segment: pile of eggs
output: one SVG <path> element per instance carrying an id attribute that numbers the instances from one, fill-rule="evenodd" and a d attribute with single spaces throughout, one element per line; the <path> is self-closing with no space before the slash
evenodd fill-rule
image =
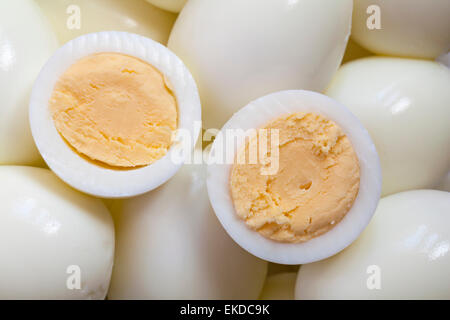
<path id="1" fill-rule="evenodd" d="M 0 299 L 450 299 L 450 1 L 407 0 L 19 0 L 0 3 L 0 246 Z M 148 112 L 142 105 L 126 114 L 111 107 L 100 117 L 86 102 L 79 113 L 72 112 L 73 95 L 70 68 L 83 59 L 107 53 L 114 59 L 132 57 L 157 71 L 153 79 L 176 104 L 176 129 L 172 133 L 165 124 L 155 122 L 166 113 Z M 227 146 L 226 130 L 249 130 L 269 125 L 276 119 L 289 128 L 300 123 L 305 134 L 286 142 L 302 148 L 312 143 L 323 158 L 334 148 L 322 139 L 338 134 L 330 141 L 340 147 L 348 139 L 349 150 L 339 170 L 331 171 L 341 157 L 325 168 L 334 174 L 323 179 L 310 156 L 288 164 L 275 180 L 268 178 L 266 191 L 256 196 L 252 176 L 230 164 L 216 162 L 221 146 L 236 160 L 246 144 Z M 124 83 L 127 91 L 116 93 L 89 80 L 94 68 L 88 64 L 85 78 L 90 87 L 78 89 L 81 95 L 102 90 L 100 96 L 129 100 L 150 90 L 127 86 L 140 72 L 122 67 L 117 81 L 109 81 L 118 87 Z M 289 207 L 284 196 L 293 201 L 309 195 L 309 224 L 300 238 L 296 232 L 299 223 L 292 214 L 308 204 L 304 203 L 271 216 L 279 208 Z M 316 215 L 315 209 L 335 195 L 338 208 L 351 192 L 336 190 L 329 180 L 356 192 L 341 216 L 327 222 L 332 204 Z M 134 135 L 132 143 L 154 158 L 134 165 L 124 165 L 131 141 L 115 136 L 114 129 Z M 258 196 L 275 196 L 268 186 L 290 191 L 270 200 L 272 212 L 257 206 Z M 135 129 L 141 124 L 158 137 L 172 134 L 169 147 Z M 49 104 L 60 100 L 69 105 L 57 122 Z M 250 213 L 245 219 L 238 215 L 238 197 Z M 317 143 L 314 139 L 320 123 L 324 128 Z M 256 198 L 251 207 L 246 207 L 245 196 Z M 317 233 L 309 233 L 318 219 L 320 223 Z M 348 182 L 350 172 L 355 176 L 356 187 Z M 288 189 L 300 180 L 300 189 Z M 104 145 L 114 151 L 100 153 Z M 276 180 L 287 181 L 277 188 Z"/>

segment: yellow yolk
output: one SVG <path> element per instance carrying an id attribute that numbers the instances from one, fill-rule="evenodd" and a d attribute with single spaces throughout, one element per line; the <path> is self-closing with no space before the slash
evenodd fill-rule
<path id="1" fill-rule="evenodd" d="M 115 167 L 133 167 L 151 164 L 166 154 L 172 142 L 172 136 L 177 127 L 177 106 L 176 99 L 164 77 L 156 68 L 138 58 L 116 53 L 99 53 L 81 59 L 68 68 L 55 85 L 49 104 L 56 129 L 75 150 L 93 160 Z"/>
<path id="2" fill-rule="evenodd" d="M 239 150 L 236 161 L 231 170 L 230 183 L 231 194 L 236 213 L 252 229 L 257 231 L 264 236 L 275 241 L 295 243 L 304 242 L 327 232 L 342 220 L 353 204 L 359 189 L 360 173 L 358 159 L 349 140 L 339 126 L 319 115 L 308 113 L 297 113 L 271 121 L 266 127 L 268 140 L 266 144 L 268 151 L 250 164 L 252 145 L 257 145 L 260 151 L 263 144 L 262 135 L 255 135 Z M 262 170 L 269 166 L 279 169 L 273 172 Z M 277 133 L 279 144 L 272 144 Z"/>

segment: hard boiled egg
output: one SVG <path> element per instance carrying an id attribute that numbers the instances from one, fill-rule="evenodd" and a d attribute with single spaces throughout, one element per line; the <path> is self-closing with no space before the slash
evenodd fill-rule
<path id="1" fill-rule="evenodd" d="M 440 190 L 450 192 L 450 171 L 449 171 L 438 184 L 436 187 L 437 190 Z"/>
<path id="2" fill-rule="evenodd" d="M 375 53 L 386 55 L 425 58 L 433 59 L 446 52 L 450 49 L 450 18 L 450 2 L 446 0 L 423 1 L 419 0 L 355 0 L 352 27 L 352 38 L 366 48 Z"/>
<path id="3" fill-rule="evenodd" d="M 112 269 L 114 252 L 114 229 L 112 220 L 108 211 L 101 201 L 79 193 L 66 185 L 47 169 L 15 166 L 0 166 L 0 299 L 104 299 L 108 288 Z"/>
<path id="4" fill-rule="evenodd" d="M 355 60 L 373 55 L 371 52 L 362 47 L 357 43 L 351 39 L 348 42 L 342 62 L 342 64 L 346 63 L 350 61 Z"/>
<path id="5" fill-rule="evenodd" d="M 220 128 L 232 114 L 254 99 L 266 94 L 280 90 L 293 89 L 323 90 L 340 64 L 350 32 L 352 0 L 295 0 L 245 0 L 196 0 L 188 2 L 181 12 L 171 33 L 168 46 L 179 55 L 190 69 L 198 83 L 203 105 L 204 128 Z"/>
<path id="6" fill-rule="evenodd" d="M 417 190 L 395 194 L 382 199 L 370 224 L 358 240 L 348 248 L 336 256 L 323 261 L 301 266 L 298 276 L 295 295 L 297 299 L 450 299 L 450 228 L 450 193 L 432 190 Z"/>
<path id="7" fill-rule="evenodd" d="M 260 300 L 294 300 L 295 286 L 296 282 L 297 274 L 296 272 L 290 272 L 286 273 L 281 273 L 269 276 L 266 280 L 264 287 L 260 296 Z"/>
<path id="8" fill-rule="evenodd" d="M 354 241 L 369 222 L 378 202 L 381 188 L 381 173 L 377 153 L 369 135 L 357 118 L 342 105 L 318 92 L 291 90 L 274 93 L 255 100 L 237 112 L 224 126 L 214 140 L 208 160 L 208 174 L 207 183 L 210 200 L 216 214 L 226 231 L 240 246 L 261 259 L 282 264 L 301 264 L 324 259 L 337 253 Z"/>
<path id="9" fill-rule="evenodd" d="M 31 0 L 19 0 L 15 1 L 0 1 L 0 93 L 2 101 L 0 107 L 0 164 L 42 165 L 43 163 L 33 141 L 28 122 L 28 101 L 33 83 L 41 67 L 56 48 L 56 40 L 47 21 L 36 4 Z"/>
<path id="10" fill-rule="evenodd" d="M 206 191 L 204 165 L 185 165 L 173 179 L 154 191 L 141 196 L 123 201 L 122 208 L 116 209 L 115 217 L 117 237 L 117 248 L 111 286 L 108 295 L 109 299 L 257 299 L 262 288 L 267 270 L 267 263 L 245 252 L 229 238 L 218 222 L 210 206 Z"/>
<path id="11" fill-rule="evenodd" d="M 30 124 L 37 147 L 48 165 L 60 178 L 76 189 L 92 195 L 108 198 L 130 197 L 152 190 L 172 177 L 182 164 L 181 153 L 190 153 L 200 131 L 201 109 L 196 84 L 182 61 L 164 46 L 148 38 L 124 32 L 101 32 L 82 36 L 70 41 L 55 52 L 42 70 L 34 85 L 30 103 Z"/>
<path id="12" fill-rule="evenodd" d="M 434 187 L 450 168 L 450 70 L 443 65 L 430 61 L 396 58 L 375 57 L 353 61 L 340 68 L 327 90 L 326 94 L 347 106 L 361 121 L 372 136 L 380 156 L 383 175 L 383 195 L 411 189 Z"/>
<path id="13" fill-rule="evenodd" d="M 149 4 L 144 0 L 72 0 L 36 0 L 51 23 L 58 37 L 59 42 L 63 44 L 70 40 L 82 35 L 94 32 L 107 31 L 123 31 L 135 33 L 148 37 L 161 43 L 166 44 L 171 28 L 176 18 L 174 14 L 160 9 Z"/>

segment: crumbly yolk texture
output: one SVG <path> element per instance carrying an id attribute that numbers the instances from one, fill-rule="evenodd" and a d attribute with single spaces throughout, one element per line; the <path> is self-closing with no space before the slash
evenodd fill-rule
<path id="1" fill-rule="evenodd" d="M 281 242 L 295 243 L 304 242 L 327 232 L 340 222 L 352 206 L 358 194 L 360 177 L 359 161 L 348 138 L 337 124 L 319 115 L 310 113 L 296 113 L 274 120 L 264 127 L 268 132 L 267 137 L 272 138 L 272 129 L 277 129 L 279 140 L 277 146 L 278 156 L 271 159 L 270 154 L 276 154 L 270 147 L 271 143 L 267 142 L 267 153 L 251 163 L 247 161 L 236 161 L 231 170 L 230 183 L 231 194 L 236 213 L 252 229 L 270 239 Z M 251 139 L 238 152 L 237 158 L 249 159 Z M 269 165 L 274 167 L 272 161 L 278 161 L 278 170 L 268 175 L 263 169 Z M 252 141 L 260 139 L 260 135 L 255 135 Z"/>
<path id="2" fill-rule="evenodd" d="M 70 66 L 56 83 L 49 104 L 56 129 L 75 150 L 91 159 L 110 166 L 126 168 L 148 165 L 158 160 L 166 154 L 172 142 L 172 136 L 177 127 L 177 101 L 163 74 L 151 65 L 137 58 L 117 53 L 100 53 L 85 57 Z"/>

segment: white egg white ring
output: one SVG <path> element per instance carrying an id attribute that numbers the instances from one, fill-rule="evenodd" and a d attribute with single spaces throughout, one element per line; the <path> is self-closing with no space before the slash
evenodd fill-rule
<path id="1" fill-rule="evenodd" d="M 283 243 L 268 239 L 248 227 L 245 223 L 235 212 L 229 186 L 229 180 L 232 164 L 214 164 L 212 156 L 214 149 L 224 145 L 225 134 L 219 134 L 213 144 L 210 155 L 208 167 L 207 184 L 210 201 L 219 220 L 230 236 L 243 248 L 252 254 L 262 259 L 276 263 L 285 264 L 304 264 L 324 259 L 338 253 L 354 241 L 368 224 L 377 206 L 381 191 L 381 170 L 377 151 L 367 131 L 356 117 L 344 106 L 324 95 L 315 92 L 300 90 L 290 90 L 275 93 L 262 97 L 252 102 L 234 114 L 224 126 L 220 132 L 224 133 L 226 129 L 241 129 L 245 130 L 262 127 L 272 120 L 284 115 L 300 112 L 310 112 L 322 115 L 338 124 L 350 140 L 359 160 L 360 170 L 360 186 L 358 194 L 352 207 L 342 220 L 331 230 L 320 236 L 303 243 Z M 234 146 L 228 143 L 225 148 L 227 154 L 231 152 L 233 157 L 241 146 L 236 142 Z"/>
<path id="2" fill-rule="evenodd" d="M 180 152 L 181 144 L 174 143 L 165 156 L 152 164 L 144 167 L 128 170 L 116 170 L 102 167 L 85 160 L 80 155 L 73 151 L 56 130 L 48 105 L 54 86 L 58 79 L 73 63 L 82 58 L 89 55 L 102 52 L 115 52 L 133 56 L 151 64 L 164 74 L 171 82 L 178 106 L 178 128 L 185 132 L 189 132 L 194 142 L 200 133 L 201 109 L 199 96 L 196 84 L 191 74 L 184 64 L 177 56 L 164 46 L 148 38 L 134 34 L 123 32 L 110 31 L 89 34 L 81 36 L 69 42 L 57 50 L 42 69 L 34 85 L 30 100 L 29 118 L 33 137 L 40 152 L 47 164 L 60 178 L 73 187 L 88 194 L 108 198 L 120 198 L 138 195 L 154 189 L 172 177 L 182 165 L 182 161 L 172 161 L 172 152 Z M 179 138 L 180 130 L 175 138 Z"/>

